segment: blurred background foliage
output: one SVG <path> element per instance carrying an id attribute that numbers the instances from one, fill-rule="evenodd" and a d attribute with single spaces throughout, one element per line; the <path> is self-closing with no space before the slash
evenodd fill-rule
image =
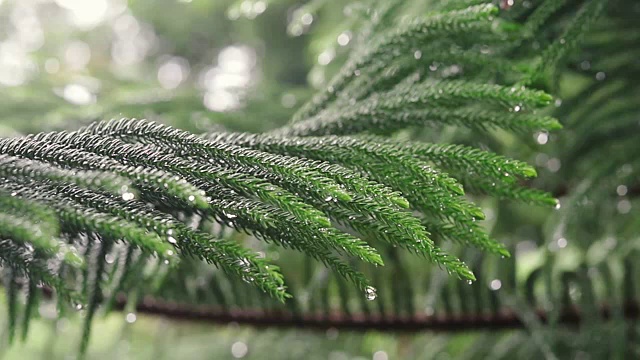
<path id="1" fill-rule="evenodd" d="M 294 2 L 251 2 L 249 7 L 229 1 L 97 1 L 10 1 L 3 3 L 1 15 L 3 19 L 2 74 L 3 121 L 16 131 L 25 132 L 71 128 L 98 118 L 107 118 L 126 114 L 130 116 L 154 118 L 191 130 L 203 130 L 213 124 L 227 125 L 231 128 L 256 131 L 271 128 L 286 121 L 296 104 L 309 96 L 305 89 L 307 71 L 317 54 L 307 53 L 308 36 L 289 37 L 286 30 Z M 261 121 L 251 120 L 258 111 L 265 115 Z"/>
<path id="2" fill-rule="evenodd" d="M 73 129 L 99 119 L 126 117 L 146 118 L 198 133 L 219 128 L 260 133 L 285 124 L 297 108 L 330 79 L 346 58 L 360 14 L 369 12 L 368 3 L 321 0 L 0 0 L 0 136 L 10 136 L 50 130 Z M 621 283 L 633 270 L 623 267 L 634 246 L 619 250 L 618 228 L 633 234 L 632 201 L 626 198 L 627 186 L 616 182 L 613 188 L 620 198 L 603 197 L 596 206 L 619 219 L 585 237 L 585 226 L 571 236 L 566 233 L 568 215 L 564 203 L 576 200 L 562 198 L 562 209 L 552 213 L 546 209 L 479 198 L 494 237 L 508 245 L 514 255 L 512 259 L 487 258 L 471 248 L 460 254 L 481 275 L 474 285 L 448 280 L 445 274 L 426 268 L 422 259 L 391 251 L 392 265 L 371 275 L 378 286 L 378 300 L 369 302 L 321 268 L 297 253 L 270 247 L 241 234 L 229 234 L 278 260 L 292 289 L 299 290 L 298 310 L 310 312 L 335 308 L 411 314 L 416 309 L 430 315 L 445 307 L 447 313 L 481 312 L 508 303 L 526 320 L 527 329 L 441 333 L 427 332 L 411 334 L 370 332 L 258 329 L 235 324 L 219 325 L 176 321 L 136 314 L 133 310 L 113 313 L 95 321 L 88 358 L 172 359 L 180 357 L 198 359 L 252 358 L 366 359 L 431 358 L 572 358 L 593 358 L 615 338 L 624 342 L 625 322 L 603 323 L 595 311 L 585 313 L 587 324 L 578 329 L 546 327 L 530 314 L 534 306 L 557 312 L 561 301 L 592 305 L 612 292 L 608 285 Z M 565 162 L 566 146 L 576 135 L 571 128 L 560 134 L 513 135 L 502 131 L 478 132 L 456 128 L 443 127 L 401 131 L 397 138 L 470 144 L 537 165 L 540 176 L 532 185 L 564 196 L 563 188 L 579 185 L 578 170 Z M 161 284 L 140 282 L 141 296 L 148 292 L 166 299 L 218 305 L 226 309 L 264 305 L 255 290 L 225 279 L 220 273 L 199 263 L 187 263 L 175 274 L 168 274 Z M 0 357 L 8 359 L 43 358 L 73 358 L 79 340 L 81 312 L 60 320 L 53 304 L 44 304 L 27 341 L 9 348 L 0 344 Z M 563 100 L 604 79 L 607 63 L 590 63 L 590 59 L 575 58 L 576 69 L 560 76 L 555 112 L 563 112 Z M 407 1 L 406 14 L 428 11 L 422 1 Z M 202 275 L 184 283 L 179 271 Z M 214 283 L 232 295 L 221 295 L 211 288 Z M 562 277 L 562 285 L 552 285 L 555 274 Z M 596 214 L 588 205 L 580 214 Z M 630 34 L 629 44 L 637 44 L 637 36 Z M 640 10 L 637 5 L 628 10 L 632 15 Z M 561 286 L 562 294 L 549 290 Z"/>

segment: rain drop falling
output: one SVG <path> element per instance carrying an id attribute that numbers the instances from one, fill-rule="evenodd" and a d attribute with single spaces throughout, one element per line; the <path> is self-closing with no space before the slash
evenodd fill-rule
<path id="1" fill-rule="evenodd" d="M 365 296 L 367 300 L 371 301 L 376 299 L 377 297 L 377 291 L 374 287 L 370 286 L 367 286 L 365 289 Z"/>

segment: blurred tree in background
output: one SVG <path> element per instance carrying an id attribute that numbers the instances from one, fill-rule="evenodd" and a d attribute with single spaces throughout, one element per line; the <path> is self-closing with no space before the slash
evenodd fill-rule
<path id="1" fill-rule="evenodd" d="M 357 265 L 378 289 L 366 294 L 305 254 L 257 241 L 255 237 L 212 222 L 197 223 L 199 229 L 242 244 L 279 265 L 293 298 L 284 304 L 202 261 L 183 261 L 176 269 L 140 264 L 138 278 L 127 278 L 127 298 L 114 287 L 93 322 L 87 358 L 320 359 L 634 358 L 639 356 L 636 302 L 638 221 L 638 147 L 640 56 L 640 5 L 631 0 L 372 1 L 346 2 L 322 0 L 0 0 L 0 137 L 77 129 L 106 118 L 144 118 L 198 134 L 207 133 L 226 139 L 223 131 L 263 133 L 285 126 L 298 115 L 303 125 L 283 128 L 292 136 L 345 135 L 364 131 L 363 141 L 374 135 L 390 135 L 386 141 L 460 144 L 495 152 L 536 166 L 538 178 L 509 181 L 507 170 L 494 179 L 462 170 L 447 172 L 465 186 L 468 199 L 480 207 L 485 217 L 481 227 L 512 254 L 507 259 L 445 240 L 464 237 L 437 220 L 425 225 L 440 247 L 464 260 L 478 279 L 473 283 L 451 277 L 424 259 L 390 246 L 378 247 L 386 266 Z M 365 81 L 336 95 L 336 113 L 304 114 L 306 102 L 326 94 L 332 78 L 375 43 L 368 40 L 417 19 L 481 5 L 493 3 L 489 29 L 469 30 L 454 19 L 437 29 L 438 37 L 411 44 L 404 54 L 376 54 L 370 65 L 373 92 L 354 102 L 358 89 L 371 90 Z M 5 334 L 0 334 L 0 359 L 76 357 L 83 330 L 84 308 L 61 314 L 59 305 L 45 297 L 36 310 L 24 341 L 6 345 L 17 320 L 0 315 Z M 445 80 L 514 87 L 508 94 L 488 95 L 475 88 L 464 94 L 445 87 L 425 100 L 417 97 L 430 90 L 410 81 L 414 72 L 433 80 L 434 90 Z M 550 105 L 536 110 L 529 92 L 515 106 L 504 100 L 525 86 L 554 95 Z M 375 106 L 396 94 L 401 105 L 381 114 Z M 13 282 L 5 282 L 9 314 L 29 305 L 12 303 Z M 447 100 L 452 92 L 452 112 L 420 113 Z M 457 109 L 456 96 L 482 100 L 477 106 Z M 106 264 L 123 263 L 128 255 L 123 251 L 107 254 Z M 460 152 L 459 158 L 483 161 L 482 152 Z M 494 100 L 508 115 L 490 117 Z M 560 199 L 554 211 L 550 198 L 538 188 Z M 565 129 L 549 133 L 559 126 L 550 116 L 557 118 Z M 119 276 L 115 264 L 108 278 Z M 399 92 L 382 92 L 396 85 Z M 316 120 L 304 128 L 306 119 Z"/>

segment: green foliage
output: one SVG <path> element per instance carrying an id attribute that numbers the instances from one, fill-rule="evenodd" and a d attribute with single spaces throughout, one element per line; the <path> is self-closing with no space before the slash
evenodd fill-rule
<path id="1" fill-rule="evenodd" d="M 488 357 L 499 358 L 515 347 L 553 358 L 552 330 L 560 323 L 562 305 L 580 304 L 590 325 L 598 324 L 596 303 L 603 293 L 616 294 L 617 300 L 630 298 L 627 285 L 636 277 L 636 270 L 618 265 L 632 261 L 634 244 L 618 247 L 608 261 L 601 251 L 607 237 L 633 238 L 639 226 L 627 215 L 600 226 L 599 220 L 618 212 L 626 215 L 638 200 L 625 198 L 637 179 L 637 121 L 636 50 L 639 37 L 625 29 L 635 20 L 624 11 L 625 1 L 532 1 L 515 4 L 465 0 L 461 1 L 371 2 L 368 12 L 352 8 L 350 51 L 337 55 L 343 62 L 332 78 L 292 116 L 289 124 L 253 133 L 211 128 L 198 134 L 149 120 L 125 119 L 94 122 L 75 131 L 51 131 L 0 140 L 0 264 L 4 270 L 10 341 L 18 329 L 20 287 L 28 294 L 22 315 L 22 338 L 26 337 L 43 286 L 56 292 L 61 312 L 70 304 L 85 311 L 81 351 L 87 350 L 92 321 L 100 305 L 111 310 L 121 294 L 127 294 L 132 304 L 143 294 L 187 304 L 214 304 L 222 308 L 277 310 L 297 316 L 318 312 L 328 315 L 337 308 L 345 314 L 414 316 L 426 308 L 439 315 L 498 314 L 505 306 L 514 310 L 532 335 L 533 341 L 515 336 L 484 352 L 485 337 L 473 343 Z M 523 275 L 521 256 L 511 258 L 515 242 L 503 240 L 522 232 L 515 224 L 537 224 L 546 216 L 530 207 L 560 208 L 535 235 L 548 231 L 553 241 L 576 239 L 575 263 L 563 265 L 544 240 Z M 485 150 L 509 147 L 513 156 L 526 157 L 522 137 L 530 133 L 544 134 L 565 127 L 553 149 L 561 167 L 558 174 L 534 179 L 539 173 L 532 165 Z M 163 112 L 163 100 L 141 105 L 115 101 L 112 108 L 135 115 L 139 106 Z M 558 303 L 549 313 L 549 327 L 541 325 L 531 309 L 545 303 Z M 449 281 L 440 271 L 424 270 L 424 258 L 463 281 Z M 586 266 L 598 269 L 605 281 L 588 281 Z M 297 10 L 319 12 L 329 5 L 314 2 Z M 561 205 L 545 188 L 562 195 L 561 187 L 571 187 Z M 584 77 L 584 60 L 596 71 L 574 85 L 571 79 Z M 282 256 L 291 257 L 288 264 L 272 257 L 276 248 L 285 249 Z M 187 109 L 191 106 L 190 91 L 182 91 Z M 308 259 L 314 259 L 331 270 L 315 267 Z M 181 117 L 177 104 L 168 116 Z M 494 229 L 493 216 L 499 209 L 501 214 Z M 610 202 L 612 190 L 623 198 Z M 573 299 L 577 287 L 582 297 Z"/>

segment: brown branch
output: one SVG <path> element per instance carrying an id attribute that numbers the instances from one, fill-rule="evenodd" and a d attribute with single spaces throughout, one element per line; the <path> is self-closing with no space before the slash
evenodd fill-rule
<path id="1" fill-rule="evenodd" d="M 490 329 L 494 330 L 524 328 L 524 324 L 515 312 L 507 309 L 491 314 L 443 315 L 428 316 L 419 314 L 414 316 L 348 315 L 336 312 L 329 314 L 306 314 L 296 315 L 289 312 L 257 310 L 224 310 L 199 305 L 187 305 L 160 301 L 146 297 L 136 308 L 139 313 L 186 321 L 193 321 L 223 324 L 235 323 L 257 327 L 296 328 L 323 330 L 334 328 L 343 330 L 364 331 L 372 330 L 402 332 L 415 332 L 428 330 L 439 331 L 464 331 L 482 329 Z M 559 319 L 560 323 L 568 325 L 579 325 L 582 319 L 580 311 L 573 306 L 562 311 Z M 640 317 L 640 307 L 637 301 L 627 301 L 623 307 L 623 316 L 630 321 Z M 610 319 L 612 314 L 610 306 L 605 304 L 600 309 L 600 314 L 603 319 Z M 536 315 L 543 323 L 547 322 L 548 316 L 543 310 L 537 310 Z M 124 297 L 118 297 L 115 309 L 122 309 L 127 301 Z"/>

